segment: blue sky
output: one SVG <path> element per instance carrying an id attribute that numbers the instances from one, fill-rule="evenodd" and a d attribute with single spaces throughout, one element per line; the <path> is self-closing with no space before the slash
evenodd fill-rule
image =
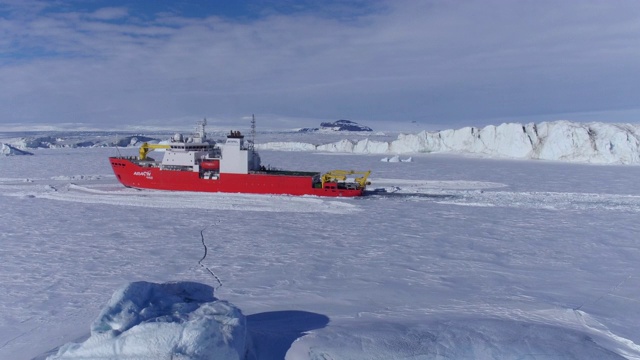
<path id="1" fill-rule="evenodd" d="M 46 124 L 63 127 L 125 128 L 135 126 L 170 126 L 192 122 L 203 117 L 222 127 L 244 122 L 254 112 L 265 128 L 290 128 L 318 125 L 320 121 L 348 118 L 379 129 L 430 129 L 563 119 L 579 121 L 640 122 L 640 1 L 459 0 L 331 1 L 172 1 L 166 0 L 130 1 L 0 0 L 0 128 L 26 127 Z"/>

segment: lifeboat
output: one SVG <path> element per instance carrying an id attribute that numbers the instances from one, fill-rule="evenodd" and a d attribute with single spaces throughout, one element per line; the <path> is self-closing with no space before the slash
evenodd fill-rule
<path id="1" fill-rule="evenodd" d="M 220 161 L 217 159 L 213 159 L 209 160 L 203 160 L 200 164 L 200 168 L 204 170 L 208 170 L 217 171 L 220 169 Z"/>

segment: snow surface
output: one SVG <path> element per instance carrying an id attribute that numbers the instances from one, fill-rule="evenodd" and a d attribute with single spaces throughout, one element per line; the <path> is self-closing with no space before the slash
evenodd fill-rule
<path id="1" fill-rule="evenodd" d="M 274 150 L 335 152 L 361 154 L 449 153 L 481 155 L 479 156 L 519 159 L 531 159 L 603 164 L 640 164 L 640 126 L 628 124 L 594 123 L 578 123 L 566 121 L 548 122 L 523 124 L 515 123 L 505 123 L 498 126 L 490 125 L 483 128 L 467 127 L 455 130 L 447 130 L 432 132 L 423 131 L 416 134 L 400 134 L 396 140 L 388 141 L 378 141 L 369 139 L 353 140 L 342 139 L 336 142 L 316 145 L 311 143 L 293 142 L 270 142 L 256 145 L 256 149 Z"/>
<path id="2" fill-rule="evenodd" d="M 61 346 L 90 339 L 90 326 L 114 291 L 131 282 L 196 282 L 216 287 L 216 298 L 235 305 L 245 316 L 250 359 L 443 359 L 447 358 L 542 359 L 640 359 L 640 246 L 638 242 L 640 203 L 640 167 L 606 166 L 466 158 L 432 154 L 417 154 L 400 166 L 381 162 L 378 155 L 329 156 L 325 153 L 262 151 L 263 162 L 285 169 L 314 170 L 349 169 L 372 170 L 372 189 L 387 189 L 388 194 L 352 199 L 229 194 L 199 194 L 133 190 L 122 187 L 113 176 L 106 157 L 116 153 L 114 149 L 90 148 L 82 149 L 37 149 L 33 155 L 0 158 L 0 359 L 41 359 L 57 354 Z M 219 278 L 223 286 L 197 262 L 204 256 L 200 230 L 210 251 L 203 263 Z M 121 150 L 125 156 L 135 154 L 136 149 Z"/>

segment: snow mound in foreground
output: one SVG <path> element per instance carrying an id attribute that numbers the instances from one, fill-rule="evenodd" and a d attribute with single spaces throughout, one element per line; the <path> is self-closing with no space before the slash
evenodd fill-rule
<path id="1" fill-rule="evenodd" d="M 33 155 L 33 153 L 21 150 L 7 144 L 1 143 L 0 144 L 0 155 L 6 156 L 21 155 Z"/>
<path id="2" fill-rule="evenodd" d="M 590 334 L 569 328 L 537 323 L 495 319 L 457 319 L 453 319 L 421 323 L 395 323 L 373 320 L 355 324 L 338 324 L 317 333 L 309 334 L 293 344 L 287 355 L 287 359 L 494 359 L 526 359 L 539 360 L 562 359 L 599 360 L 622 360 L 626 357 L 613 351 L 620 349 L 605 339 L 595 338 Z M 598 344 L 599 341 L 605 342 L 605 346 Z M 614 350 L 606 348 L 611 344 Z"/>
<path id="3" fill-rule="evenodd" d="M 241 311 L 229 303 L 216 299 L 210 286 L 193 282 L 180 282 L 159 284 L 146 282 L 133 282 L 115 292 L 111 299 L 91 326 L 91 336 L 82 344 L 70 343 L 61 347 L 56 355 L 50 356 L 47 360 L 82 359 L 165 359 L 244 359 L 247 351 L 246 319 Z"/>

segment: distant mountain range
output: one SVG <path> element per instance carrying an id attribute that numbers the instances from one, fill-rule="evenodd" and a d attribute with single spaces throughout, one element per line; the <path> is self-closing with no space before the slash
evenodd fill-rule
<path id="1" fill-rule="evenodd" d="M 423 131 L 412 134 L 401 134 L 394 140 L 380 140 L 373 134 L 365 139 L 356 140 L 343 138 L 338 141 L 321 144 L 306 142 L 287 141 L 260 143 L 255 146 L 260 150 L 311 151 L 393 155 L 419 153 L 445 153 L 472 154 L 485 157 L 519 159 L 533 159 L 585 163 L 612 164 L 633 164 L 640 165 L 640 125 L 604 123 L 581 123 L 565 121 L 536 123 L 505 123 L 497 126 L 491 125 L 482 128 L 468 127 L 438 131 Z M 63 134 L 42 134 L 41 136 L 0 139 L 0 155 L 18 155 L 20 150 L 43 148 L 78 147 L 133 147 L 145 142 L 158 142 L 160 139 L 139 135 L 118 136 L 114 135 L 73 133 Z M 348 120 L 339 120 L 332 123 L 322 123 L 320 128 L 302 129 L 297 131 L 319 135 L 316 140 L 322 139 L 324 134 L 348 134 L 352 132 L 372 132 L 370 128 Z"/>
<path id="2" fill-rule="evenodd" d="M 370 127 L 364 126 L 352 121 L 348 120 L 341 119 L 334 122 L 322 122 L 319 128 L 303 128 L 298 131 L 301 132 L 320 132 L 318 131 L 327 132 L 369 132 L 373 131 Z"/>
<path id="3" fill-rule="evenodd" d="M 140 135 L 135 135 L 119 136 L 115 135 L 107 136 L 103 134 L 95 133 L 84 134 L 80 133 L 67 132 L 67 133 L 54 136 L 47 135 L 30 137 L 23 137 L 3 140 L 4 144 L 12 149 L 17 150 L 51 148 L 77 148 L 100 147 L 122 147 L 139 146 L 145 142 L 157 143 L 161 139 Z M 3 155 L 22 155 L 3 147 Z"/>

